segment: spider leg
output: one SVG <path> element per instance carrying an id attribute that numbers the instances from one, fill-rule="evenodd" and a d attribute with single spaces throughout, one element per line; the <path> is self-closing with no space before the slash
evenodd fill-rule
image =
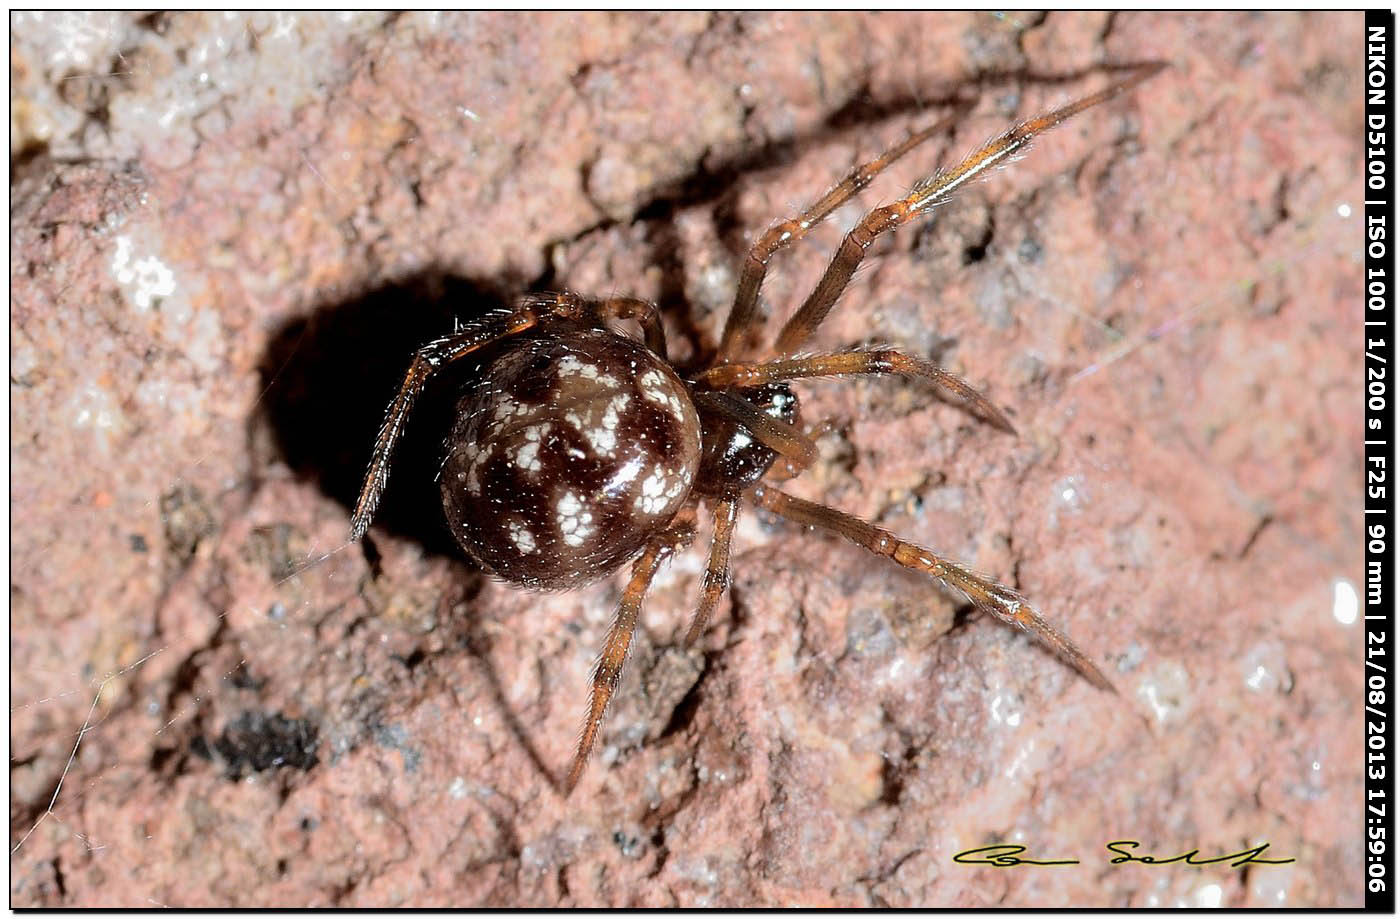
<path id="1" fill-rule="evenodd" d="M 687 544 L 694 535 L 693 514 L 682 513 L 681 518 L 652 540 L 633 564 L 630 578 L 594 669 L 587 712 L 569 771 L 561 788 L 566 798 L 576 786 L 584 771 L 600 730 L 609 703 L 619 683 L 644 598 L 661 563 Z"/>
<path id="2" fill-rule="evenodd" d="M 733 386 L 748 387 L 797 378 L 863 374 L 899 374 L 923 379 L 933 383 L 941 397 L 953 402 L 1006 433 L 1015 434 L 1015 430 L 1003 413 L 985 397 L 962 379 L 927 361 L 890 349 L 874 349 L 784 359 L 768 362 L 749 362 L 718 365 L 698 374 L 696 380 L 715 387 Z"/>
<path id="3" fill-rule="evenodd" d="M 803 469 L 811 465 L 817 457 L 817 445 L 797 427 L 779 418 L 775 418 L 742 399 L 722 391 L 701 391 L 693 393 L 693 401 L 699 409 L 736 421 L 761 443 Z"/>
<path id="4" fill-rule="evenodd" d="M 699 639 L 708 621 L 729 583 L 729 560 L 731 539 L 738 517 L 739 495 L 727 495 L 716 501 L 713 510 L 715 522 L 708 563 L 703 577 L 701 599 L 684 640 L 684 646 L 689 647 Z"/>
<path id="5" fill-rule="evenodd" d="M 585 317 L 586 302 L 570 294 L 548 294 L 523 298 L 511 312 L 489 315 L 463 324 L 450 335 L 428 343 L 416 352 L 398 392 L 390 404 L 374 445 L 364 484 L 351 517 L 351 541 L 360 539 L 367 529 L 386 486 L 393 451 L 404 430 L 408 416 L 429 377 L 440 368 L 500 339 L 521 333 L 540 324 L 544 319 L 554 316 L 580 319 Z"/>
<path id="6" fill-rule="evenodd" d="M 734 301 L 727 319 L 718 351 L 717 361 L 723 362 L 734 357 L 745 335 L 756 322 L 759 290 L 766 274 L 768 262 L 777 252 L 799 239 L 872 181 L 882 171 L 925 140 L 944 131 L 971 107 L 970 103 L 960 102 L 954 115 L 922 130 L 911 132 L 909 136 L 874 159 L 857 167 L 800 216 L 775 224 L 754 243 L 744 261 Z"/>
<path id="7" fill-rule="evenodd" d="M 1115 97 L 1154 75 L 1167 65 L 1159 62 L 1134 66 L 1134 74 L 1102 90 L 1020 124 L 983 145 L 951 169 L 938 172 L 916 184 L 909 194 L 894 203 L 875 208 L 846 236 L 812 293 L 782 329 L 771 349 L 776 355 L 790 355 L 799 350 L 829 313 L 876 238 L 909 222 L 949 199 L 955 191 L 984 175 L 1026 148 L 1034 138 L 1081 112 Z"/>
<path id="8" fill-rule="evenodd" d="M 1095 686 L 1116 693 L 1116 689 L 1095 665 L 1064 635 L 1047 623 L 1019 593 L 939 556 L 928 549 L 903 540 L 883 528 L 831 508 L 791 496 L 765 485 L 759 485 L 752 493 L 758 505 L 800 524 L 829 530 L 876 554 L 889 558 L 901 566 L 928 574 L 963 593 L 978 608 L 1037 637 Z"/>

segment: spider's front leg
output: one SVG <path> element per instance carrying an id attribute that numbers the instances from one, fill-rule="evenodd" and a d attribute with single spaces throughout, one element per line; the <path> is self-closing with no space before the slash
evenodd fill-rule
<path id="1" fill-rule="evenodd" d="M 921 143 L 946 130 L 972 107 L 966 102 L 958 102 L 955 114 L 913 134 L 872 160 L 857 167 L 798 217 L 775 224 L 754 243 L 744 261 L 734 301 L 724 327 L 717 357 L 722 362 L 732 359 L 741 347 L 744 337 L 757 321 L 759 292 L 767 271 L 768 262 L 778 252 L 800 239 L 848 200 L 871 183 L 878 174 Z"/>
<path id="2" fill-rule="evenodd" d="M 870 349 L 761 362 L 732 363 L 715 366 L 699 374 L 697 380 L 716 387 L 751 387 L 779 381 L 802 378 L 849 375 L 898 374 L 923 379 L 933 384 L 941 397 L 963 407 L 974 415 L 1003 431 L 1015 435 L 1015 429 L 1003 413 L 983 395 L 965 381 L 927 361 L 892 349 Z"/>
<path id="3" fill-rule="evenodd" d="M 953 168 L 935 173 L 919 183 L 902 199 L 874 209 L 847 234 L 814 290 L 783 327 L 770 349 L 777 356 L 792 355 L 803 347 L 834 306 L 876 238 L 916 219 L 946 201 L 959 189 L 984 176 L 1028 147 L 1033 139 L 1085 110 L 1108 101 L 1161 71 L 1166 65 L 1160 61 L 1129 66 L 1130 76 L 1097 92 L 1020 124 L 977 149 Z"/>
<path id="4" fill-rule="evenodd" d="M 618 685 L 646 593 L 661 564 L 675 553 L 689 544 L 694 535 L 694 510 L 683 508 L 676 521 L 651 540 L 633 564 L 631 575 L 594 670 L 587 711 L 570 768 L 561 789 L 566 798 L 574 789 L 582 775 L 594 746 L 610 701 Z"/>
<path id="5" fill-rule="evenodd" d="M 963 567 L 937 555 L 928 549 L 903 540 L 880 527 L 831 508 L 791 496 L 766 485 L 760 485 L 752 492 L 757 504 L 781 516 L 803 525 L 817 527 L 833 532 L 876 554 L 889 558 L 904 567 L 929 574 L 961 592 L 980 609 L 1037 637 L 1095 686 L 1116 693 L 1115 687 L 1072 641 L 1045 621 L 1026 599 L 1014 590 L 975 574 Z"/>

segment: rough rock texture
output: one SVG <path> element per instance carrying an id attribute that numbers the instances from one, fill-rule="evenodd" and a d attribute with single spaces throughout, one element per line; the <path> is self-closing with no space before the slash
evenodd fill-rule
<path id="1" fill-rule="evenodd" d="M 1357 906 L 1362 900 L 1360 626 L 1345 613 L 1360 576 L 1360 15 L 566 15 L 321 15 L 16 15 L 12 21 L 12 901 L 16 906 L 795 905 Z M 432 478 L 443 404 L 424 407 L 369 541 L 346 545 L 347 511 L 387 396 L 414 345 L 530 286 L 657 298 L 682 360 L 716 339 L 744 247 L 774 218 L 794 212 L 852 165 L 967 97 L 974 110 L 776 263 L 764 295 L 776 313 L 792 308 L 859 211 L 1019 119 L 1104 84 L 1103 62 L 1154 58 L 1174 66 L 1130 95 L 1077 119 L 924 223 L 882 241 L 817 344 L 895 342 L 962 372 L 1015 414 L 1014 440 L 894 380 L 803 385 L 805 417 L 835 422 L 818 467 L 791 486 L 1009 580 L 1082 645 L 1120 687 L 1102 694 L 1031 642 L 859 549 L 746 513 L 736 542 L 734 589 L 698 653 L 676 647 L 697 592 L 703 548 L 692 548 L 658 579 L 599 756 L 567 803 L 554 790 L 575 738 L 590 666 L 620 590 L 619 577 L 574 593 L 530 595 L 484 580 L 443 538 Z M 1104 844 L 1123 838 L 1156 855 L 1233 852 L 1267 843 L 1286 866 L 1109 865 Z M 999 868 L 954 863 L 958 851 L 996 843 L 1027 845 L 1027 857 L 1081 859 L 1078 866 Z"/>

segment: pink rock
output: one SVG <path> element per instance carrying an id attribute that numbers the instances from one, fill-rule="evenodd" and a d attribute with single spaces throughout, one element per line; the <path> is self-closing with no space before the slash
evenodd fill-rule
<path id="1" fill-rule="evenodd" d="M 22 105 L 12 212 L 12 901 L 17 906 L 1215 905 L 1356 907 L 1361 903 L 1359 625 L 1334 616 L 1334 596 L 1359 586 L 1360 123 L 1360 15 L 577 15 L 219 16 L 204 13 L 92 19 L 20 22 L 11 70 Z M 1100 693 L 1028 639 L 962 608 L 955 597 L 854 547 L 760 518 L 748 508 L 736 539 L 734 588 L 696 655 L 676 649 L 697 594 L 704 546 L 691 549 L 658 579 L 597 757 L 567 803 L 554 790 L 575 739 L 590 667 L 621 587 L 617 578 L 571 594 L 525 594 L 485 580 L 450 549 L 432 509 L 432 415 L 421 418 L 368 546 L 346 545 L 347 507 L 389 391 L 417 342 L 533 283 L 659 299 L 681 359 L 719 334 L 744 248 L 773 220 L 796 212 L 855 164 L 969 97 L 973 112 L 776 262 L 763 294 L 776 314 L 796 305 L 859 213 L 1021 119 L 1104 85 L 1104 62 L 1170 61 L 1147 85 L 1077 119 L 922 223 L 881 241 L 814 346 L 891 341 L 961 372 L 1012 413 L 1021 437 L 1011 439 L 895 380 L 802 384 L 805 418 L 836 420 L 819 465 L 791 486 L 1013 583 L 1105 669 L 1120 695 Z M 1288 866 L 1108 866 L 1104 843 L 1130 837 L 1155 854 L 1230 852 L 1264 843 Z M 999 842 L 1081 865 L 1011 870 L 955 864 L 956 852 Z"/>

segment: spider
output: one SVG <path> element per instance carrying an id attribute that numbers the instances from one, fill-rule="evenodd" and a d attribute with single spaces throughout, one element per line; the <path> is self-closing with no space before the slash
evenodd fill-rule
<path id="1" fill-rule="evenodd" d="M 730 543 L 744 499 L 797 525 L 828 530 L 900 565 L 926 574 L 965 595 L 978 609 L 1036 636 L 1096 687 L 1116 691 L 1094 663 L 1013 589 L 852 515 L 784 493 L 772 483 L 797 474 L 816 457 L 815 442 L 798 424 L 798 399 L 788 382 L 800 378 L 892 373 L 921 379 L 989 424 L 1015 435 L 1006 415 L 970 385 L 927 361 L 889 348 L 805 355 L 802 350 L 839 298 L 874 239 L 931 211 L 961 188 L 1023 151 L 1037 135 L 1136 86 L 1166 65 L 1132 64 L 1129 76 L 1092 94 L 1009 129 L 949 169 L 936 172 L 892 204 L 874 208 L 848 233 L 816 286 L 758 359 L 740 359 L 758 323 L 758 296 L 771 256 L 802 237 L 898 158 L 946 127 L 948 120 L 918 132 L 853 171 L 800 216 L 776 224 L 754 242 L 743 264 L 734 301 L 713 359 L 683 378 L 668 360 L 663 328 L 654 304 L 626 296 L 594 300 L 569 292 L 525 295 L 514 307 L 470 321 L 418 350 L 386 414 L 351 521 L 352 541 L 365 534 L 387 482 L 392 454 L 416 400 L 434 371 L 485 348 L 481 383 L 460 397 L 439 477 L 445 514 L 457 542 L 487 572 L 522 588 L 570 589 L 612 573 L 631 560 L 631 573 L 595 668 L 583 726 L 562 790 L 571 793 L 584 771 L 620 676 L 645 595 L 660 565 L 694 537 L 698 503 L 708 502 L 715 522 L 699 600 L 684 642 L 697 641 L 729 583 Z M 641 325 L 643 343 L 610 330 L 608 322 L 631 319 Z"/>

